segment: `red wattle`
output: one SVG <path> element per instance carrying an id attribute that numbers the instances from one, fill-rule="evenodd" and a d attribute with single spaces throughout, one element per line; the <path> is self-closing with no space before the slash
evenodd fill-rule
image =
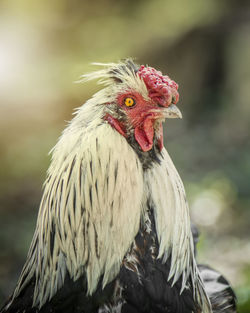
<path id="1" fill-rule="evenodd" d="M 153 122 L 151 118 L 146 118 L 141 126 L 139 126 L 135 127 L 135 133 L 134 131 L 135 138 L 138 143 L 143 151 L 145 152 L 151 150 L 153 143 L 154 133 Z"/>

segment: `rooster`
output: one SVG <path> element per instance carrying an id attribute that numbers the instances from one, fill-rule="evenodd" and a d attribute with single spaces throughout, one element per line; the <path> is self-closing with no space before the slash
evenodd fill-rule
<path id="1" fill-rule="evenodd" d="M 52 160 L 46 178 L 35 231 L 25 264 L 13 294 L 1 312 L 24 312 L 28 313 L 43 312 L 70 312 L 127 313 L 131 312 L 206 313 L 212 312 L 210 301 L 195 260 L 193 239 L 191 229 L 189 211 L 183 184 L 163 144 L 163 132 L 162 123 L 167 118 L 181 118 L 181 114 L 176 105 L 179 97 L 177 84 L 167 76 L 151 67 L 137 65 L 130 59 L 116 64 L 99 64 L 100 70 L 83 76 L 84 82 L 96 79 L 105 87 L 79 108 L 52 151 Z"/>

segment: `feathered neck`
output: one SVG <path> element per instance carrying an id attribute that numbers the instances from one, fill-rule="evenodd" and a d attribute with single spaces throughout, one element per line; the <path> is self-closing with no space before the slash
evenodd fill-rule
<path id="1" fill-rule="evenodd" d="M 191 279 L 195 299 L 202 309 L 202 313 L 211 312 L 210 302 L 204 289 L 203 283 L 200 277 L 194 254 L 193 240 L 191 230 L 189 211 L 188 205 L 183 184 L 173 163 L 166 150 L 162 149 L 162 155 L 163 159 L 161 164 L 157 164 L 144 172 L 144 179 L 149 197 L 149 205 L 153 208 L 157 235 L 159 243 L 159 251 L 158 258 L 162 259 L 163 264 L 171 256 L 171 264 L 169 276 L 169 280 L 171 280 L 173 286 L 178 279 L 182 278 L 182 284 L 181 293 L 187 286 L 187 281 Z"/>

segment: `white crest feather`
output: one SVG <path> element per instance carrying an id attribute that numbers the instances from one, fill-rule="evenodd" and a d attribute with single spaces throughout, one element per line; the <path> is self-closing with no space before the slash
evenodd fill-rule
<path id="1" fill-rule="evenodd" d="M 147 88 L 144 82 L 135 72 L 133 67 L 134 63 L 129 59 L 124 63 L 92 63 L 97 66 L 102 67 L 101 69 L 87 74 L 82 75 L 81 78 L 78 82 L 85 82 L 93 80 L 97 80 L 97 83 L 108 87 L 108 94 L 112 94 L 116 95 L 120 92 L 124 92 L 126 89 L 136 91 L 140 93 L 145 99 L 149 99 L 148 92 Z M 120 84 L 116 84 L 117 80 L 121 82 Z"/>

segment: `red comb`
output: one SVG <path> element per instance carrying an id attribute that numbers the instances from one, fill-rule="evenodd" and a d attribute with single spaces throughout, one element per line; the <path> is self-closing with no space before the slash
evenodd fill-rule
<path id="1" fill-rule="evenodd" d="M 138 73 L 139 77 L 143 79 L 146 85 L 149 92 L 149 96 L 155 101 L 161 105 L 164 106 L 168 106 L 172 103 L 176 104 L 179 100 L 178 85 L 166 75 L 165 76 L 159 71 L 151 67 L 146 67 L 142 64 L 137 73 Z"/>

